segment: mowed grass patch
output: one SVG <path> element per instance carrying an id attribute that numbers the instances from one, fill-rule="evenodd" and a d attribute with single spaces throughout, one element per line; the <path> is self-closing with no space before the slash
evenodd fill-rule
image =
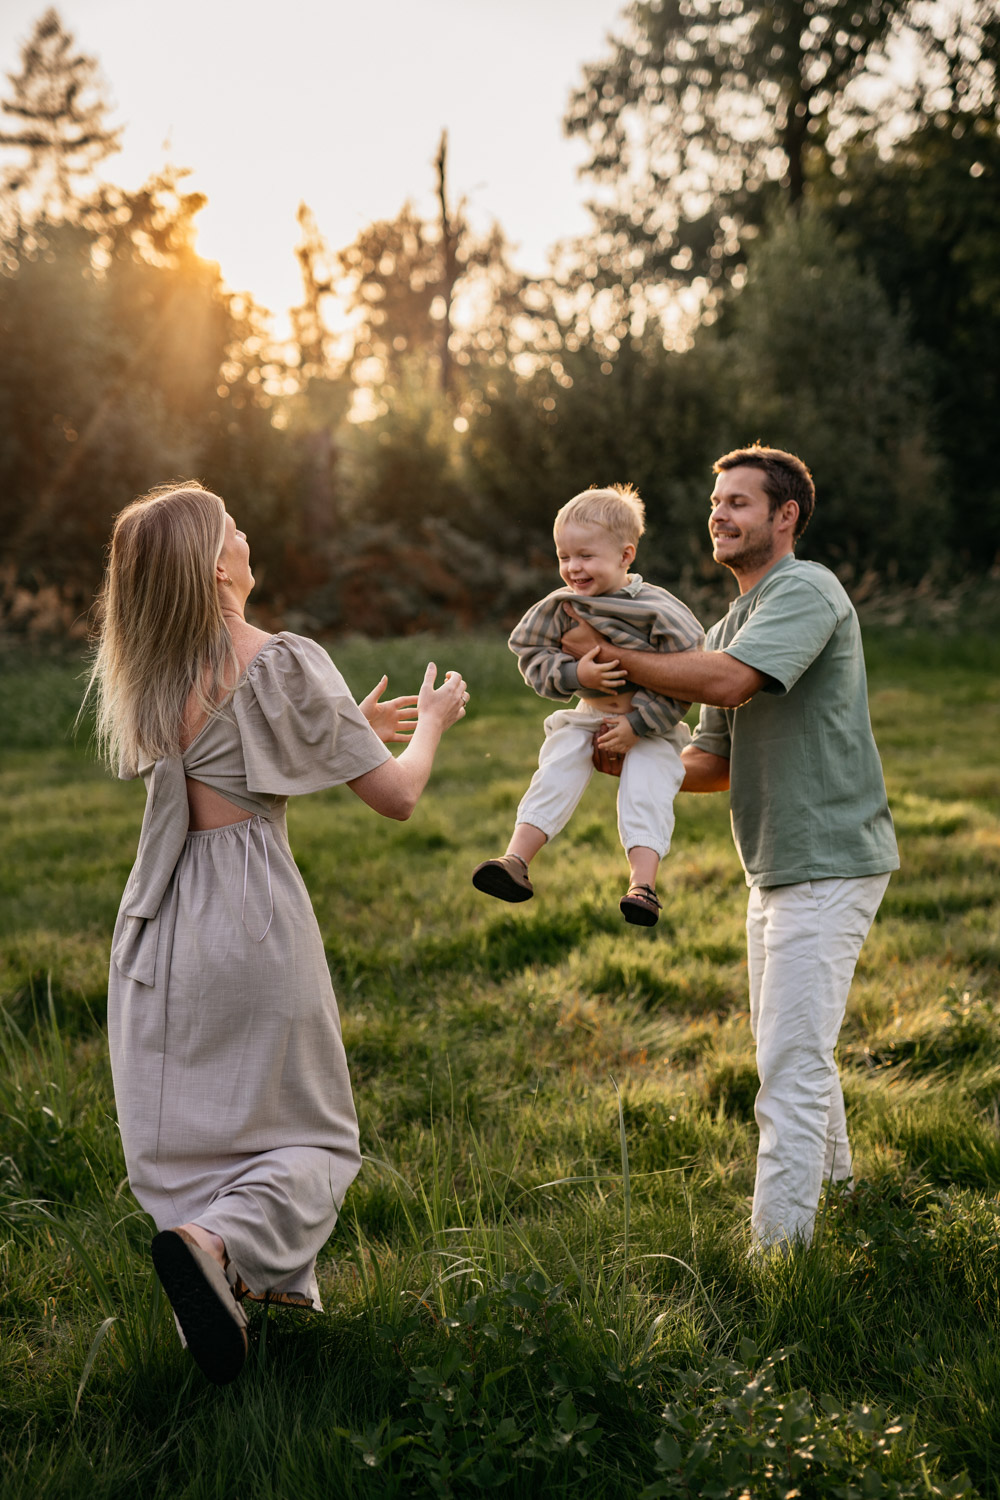
<path id="1" fill-rule="evenodd" d="M 723 797 L 680 799 L 674 848 L 662 867 L 663 918 L 651 932 L 625 927 L 616 908 L 628 874 L 615 834 L 613 780 L 596 775 L 571 825 L 534 865 L 535 900 L 509 908 L 472 890 L 471 868 L 502 849 L 538 752 L 546 707 L 524 687 L 502 642 L 474 640 L 340 643 L 333 655 L 359 697 L 387 670 L 390 694 L 414 690 L 426 659 L 463 671 L 472 693 L 469 717 L 445 739 L 430 791 L 407 825 L 379 821 L 344 788 L 291 804 L 288 823 L 328 950 L 357 1097 L 365 1161 L 319 1269 L 327 1313 L 311 1318 L 253 1312 L 251 1365 L 231 1390 L 208 1389 L 180 1351 L 146 1256 L 150 1226 L 129 1196 L 115 1121 L 103 1024 L 109 935 L 141 823 L 142 787 L 107 779 L 71 732 L 82 671 L 77 661 L 2 659 L 0 986 L 5 1016 L 0 1074 L 0 1454 L 0 1482 L 9 1496 L 427 1495 L 623 1495 L 723 1491 L 760 1493 L 960 1493 L 963 1468 L 981 1494 L 997 1494 L 1000 1049 L 997 1044 L 1000 651 L 994 643 L 878 633 L 868 639 L 873 711 L 904 858 L 859 964 L 840 1049 L 860 1187 L 825 1201 L 816 1246 L 783 1262 L 745 1259 L 755 1151 L 753 1048 L 746 1014 L 745 893 Z"/>

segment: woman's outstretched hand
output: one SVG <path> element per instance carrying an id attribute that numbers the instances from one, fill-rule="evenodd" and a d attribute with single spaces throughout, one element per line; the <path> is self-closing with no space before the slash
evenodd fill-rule
<path id="1" fill-rule="evenodd" d="M 410 816 L 426 785 L 442 733 L 465 715 L 469 694 L 460 673 L 448 671 L 440 686 L 435 686 L 437 669 L 434 663 L 428 663 L 417 699 L 400 699 L 395 702 L 405 706 L 403 725 L 416 722 L 416 729 L 397 728 L 394 737 L 411 741 L 398 757 L 389 756 L 382 764 L 347 783 L 353 791 L 380 814 L 402 820 Z M 393 704 L 379 705 L 378 700 L 386 682 L 384 678 L 361 707 L 375 728 L 374 714 L 392 709 Z"/>
<path id="2" fill-rule="evenodd" d="M 435 687 L 437 668 L 432 661 L 427 667 L 417 700 L 417 711 L 421 719 L 425 717 L 437 725 L 442 732 L 464 716 L 470 696 L 464 680 L 458 672 L 447 671 L 440 687 Z"/>
<path id="3" fill-rule="evenodd" d="M 406 741 L 412 738 L 418 717 L 418 695 L 408 695 L 381 702 L 381 697 L 387 686 L 388 677 L 384 674 L 379 682 L 359 705 L 360 710 L 380 739 L 386 743 Z"/>

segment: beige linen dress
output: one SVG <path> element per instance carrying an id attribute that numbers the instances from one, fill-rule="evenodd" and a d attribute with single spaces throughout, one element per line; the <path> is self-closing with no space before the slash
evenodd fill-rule
<path id="1" fill-rule="evenodd" d="M 109 1036 L 115 1094 L 130 1186 L 160 1230 L 193 1221 L 223 1238 L 230 1258 L 230 1279 L 241 1278 L 252 1294 L 286 1293 L 320 1307 L 314 1264 L 360 1164 L 358 1130 L 337 1010 L 320 932 L 286 836 L 286 798 L 346 782 L 380 765 L 390 754 L 366 722 L 325 650 L 312 641 L 284 632 L 270 638 L 254 657 L 229 701 L 182 753 L 139 768 L 148 790 L 137 858 L 122 899 L 114 935 L 109 985 Z M 246 821 L 210 831 L 189 831 L 186 776 L 206 784 L 252 816 Z"/>

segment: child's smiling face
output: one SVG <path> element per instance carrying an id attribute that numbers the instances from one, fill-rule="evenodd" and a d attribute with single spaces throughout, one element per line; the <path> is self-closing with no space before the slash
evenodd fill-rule
<path id="1" fill-rule="evenodd" d="M 575 593 L 586 596 L 608 595 L 624 587 L 628 579 L 628 571 L 637 551 L 634 544 L 621 542 L 602 526 L 595 523 L 576 522 L 562 525 L 555 538 L 560 577 Z"/>

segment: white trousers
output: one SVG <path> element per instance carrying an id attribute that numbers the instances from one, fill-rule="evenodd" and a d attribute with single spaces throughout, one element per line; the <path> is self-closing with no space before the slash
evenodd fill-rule
<path id="1" fill-rule="evenodd" d="M 594 771 L 592 735 L 606 716 L 588 708 L 556 711 L 544 720 L 545 739 L 539 757 L 539 766 L 519 806 L 516 821 L 538 827 L 551 841 L 565 826 L 579 802 Z M 662 858 L 669 849 L 674 825 L 673 801 L 685 774 L 678 749 L 690 736 L 683 724 L 670 736 L 643 736 L 625 754 L 619 781 L 618 804 L 618 832 L 625 851 L 637 846 L 650 847 Z"/>
<path id="2" fill-rule="evenodd" d="M 785 886 L 751 888 L 747 919 L 751 1030 L 755 1041 L 760 1087 L 754 1107 L 760 1134 L 752 1220 L 754 1241 L 764 1246 L 811 1240 L 822 1183 L 850 1178 L 852 1167 L 842 1092 L 834 1054 L 857 959 L 889 881 L 888 873 L 856 878 L 823 879 Z"/>

